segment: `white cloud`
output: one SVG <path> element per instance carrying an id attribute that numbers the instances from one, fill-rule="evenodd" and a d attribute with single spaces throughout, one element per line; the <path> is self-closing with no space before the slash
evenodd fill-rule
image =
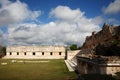
<path id="1" fill-rule="evenodd" d="M 104 20 L 102 16 L 98 16 L 92 19 L 93 24 L 94 23 L 98 25 L 104 22 Z"/>
<path id="2" fill-rule="evenodd" d="M 59 19 L 66 20 L 73 20 L 77 18 L 78 17 L 82 17 L 84 14 L 84 12 L 81 12 L 80 9 L 73 10 L 66 6 L 59 6 L 54 9 L 52 9 L 51 13 L 50 11 L 50 16 L 53 16 Z"/>
<path id="3" fill-rule="evenodd" d="M 1 6 L 5 6 L 11 3 L 9 0 L 0 0 L 0 4 Z"/>
<path id="4" fill-rule="evenodd" d="M 109 18 L 104 16 L 105 15 L 101 16 L 96 16 L 94 19 L 93 17 L 91 21 L 97 25 L 100 25 L 106 23 L 113 25 L 114 23 L 114 26 L 118 26 L 120 23 L 120 21 L 112 17 Z"/>
<path id="5" fill-rule="evenodd" d="M 15 1 L 17 2 L 12 2 L 8 0 L 0 0 L 1 7 L 0 8 L 0 25 L 5 25 L 10 24 L 17 23 L 21 22 L 25 20 L 30 20 L 28 19 L 33 20 L 34 20 L 42 13 L 39 11 L 32 11 L 28 8 L 27 4 L 24 3 L 19 1 L 20 0 Z"/>
<path id="6" fill-rule="evenodd" d="M 79 10 L 81 9 L 75 9 L 73 10 L 66 6 L 58 6 L 50 12 L 50 16 L 52 13 L 52 16 L 56 17 L 57 19 L 56 21 L 47 23 L 46 24 L 42 24 L 28 23 L 12 25 L 8 27 L 8 38 L 7 38 L 9 45 L 64 45 L 75 44 L 82 45 L 85 40 L 86 36 L 91 35 L 91 32 L 94 31 L 99 31 L 100 29 L 100 27 L 96 24 L 92 22 L 92 19 L 89 19 L 84 16 L 83 12 Z M 61 8 L 65 10 L 64 11 L 63 13 L 61 11 Z M 68 14 L 64 12 L 70 12 Z M 60 14 L 60 11 L 62 13 L 62 14 Z"/>
<path id="7" fill-rule="evenodd" d="M 115 1 L 110 3 L 106 8 L 103 8 L 103 12 L 106 14 L 115 14 L 120 12 L 120 0 L 115 0 Z"/>

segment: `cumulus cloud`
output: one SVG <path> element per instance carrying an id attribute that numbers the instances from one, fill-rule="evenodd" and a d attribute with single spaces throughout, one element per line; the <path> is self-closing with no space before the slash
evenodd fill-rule
<path id="1" fill-rule="evenodd" d="M 120 21 L 115 18 L 111 17 L 107 18 L 109 17 L 105 17 L 105 15 L 101 15 L 103 16 L 97 16 L 91 19 L 93 20 L 91 20 L 94 24 L 99 25 L 106 23 L 105 22 L 112 25 L 113 24 L 117 26 L 120 24 Z"/>
<path id="2" fill-rule="evenodd" d="M 106 14 L 115 14 L 120 12 L 120 0 L 115 0 L 115 1 L 110 3 L 106 8 L 103 8 L 103 12 Z"/>
<path id="3" fill-rule="evenodd" d="M 80 9 L 71 10 L 73 9 L 71 9 L 67 6 L 59 6 L 54 9 L 52 9 L 51 13 L 50 11 L 50 16 L 53 16 L 59 19 L 66 20 L 73 20 L 79 17 L 82 17 L 84 14 L 84 12 L 81 12 Z"/>
<path id="4" fill-rule="evenodd" d="M 86 36 L 92 35 L 91 34 L 91 32 L 94 31 L 99 31 L 100 29 L 100 28 L 97 24 L 93 23 L 92 19 L 89 19 L 84 16 L 84 12 L 83 12 L 79 9 L 74 9 L 74 10 L 66 6 L 58 6 L 50 11 L 50 17 L 52 14 L 52 17 L 57 18 L 56 21 L 52 21 L 48 23 L 42 24 L 29 23 L 19 24 L 10 25 L 8 28 L 8 33 L 7 38 L 9 45 L 69 45 L 74 43 L 75 44 L 79 44 L 77 45 L 81 46 L 85 40 Z"/>
<path id="5" fill-rule="evenodd" d="M 92 21 L 94 23 L 98 25 L 104 22 L 104 20 L 102 16 L 97 16 L 93 18 Z"/>
<path id="6" fill-rule="evenodd" d="M 31 19 L 29 20 L 35 20 L 41 13 L 41 11 L 32 11 L 28 8 L 27 4 L 24 3 L 19 1 L 20 0 L 15 1 L 17 2 L 12 2 L 8 0 L 0 0 L 0 6 L 1 4 L 0 11 L 0 25 L 5 25 L 10 24 L 17 23 L 27 20 Z"/>

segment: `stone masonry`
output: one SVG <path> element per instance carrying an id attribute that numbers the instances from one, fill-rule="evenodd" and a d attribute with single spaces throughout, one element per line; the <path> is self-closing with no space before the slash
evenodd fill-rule
<path id="1" fill-rule="evenodd" d="M 10 58 L 25 59 L 64 59 L 65 58 L 66 48 L 63 46 L 10 46 L 12 47 L 7 47 L 6 52 L 7 52 L 5 57 L 3 58 Z"/>

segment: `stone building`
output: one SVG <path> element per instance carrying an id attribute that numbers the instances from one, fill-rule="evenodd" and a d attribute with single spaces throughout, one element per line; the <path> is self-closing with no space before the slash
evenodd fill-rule
<path id="1" fill-rule="evenodd" d="M 105 23 L 103 26 L 102 30 L 96 33 L 97 32 L 93 32 L 91 36 L 86 37 L 86 39 L 82 47 L 80 52 L 78 53 L 76 58 L 77 60 L 78 71 L 82 74 L 97 74 L 95 73 L 100 74 L 115 74 L 116 72 L 120 72 L 120 26 L 117 26 L 109 25 Z"/>
<path id="2" fill-rule="evenodd" d="M 66 55 L 66 48 L 63 46 L 10 46 L 12 47 L 7 47 L 6 52 L 6 56 L 3 58 L 11 58 L 26 59 L 64 59 Z"/>

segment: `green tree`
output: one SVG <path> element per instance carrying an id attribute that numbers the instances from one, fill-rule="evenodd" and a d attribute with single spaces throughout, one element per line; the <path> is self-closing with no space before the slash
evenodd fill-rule
<path id="1" fill-rule="evenodd" d="M 5 46 L 1 46 L 0 44 L 0 58 L 4 56 L 5 56 L 6 52 L 6 47 Z"/>
<path id="2" fill-rule="evenodd" d="M 78 49 L 76 44 L 72 44 L 70 47 L 70 50 L 77 50 Z"/>

